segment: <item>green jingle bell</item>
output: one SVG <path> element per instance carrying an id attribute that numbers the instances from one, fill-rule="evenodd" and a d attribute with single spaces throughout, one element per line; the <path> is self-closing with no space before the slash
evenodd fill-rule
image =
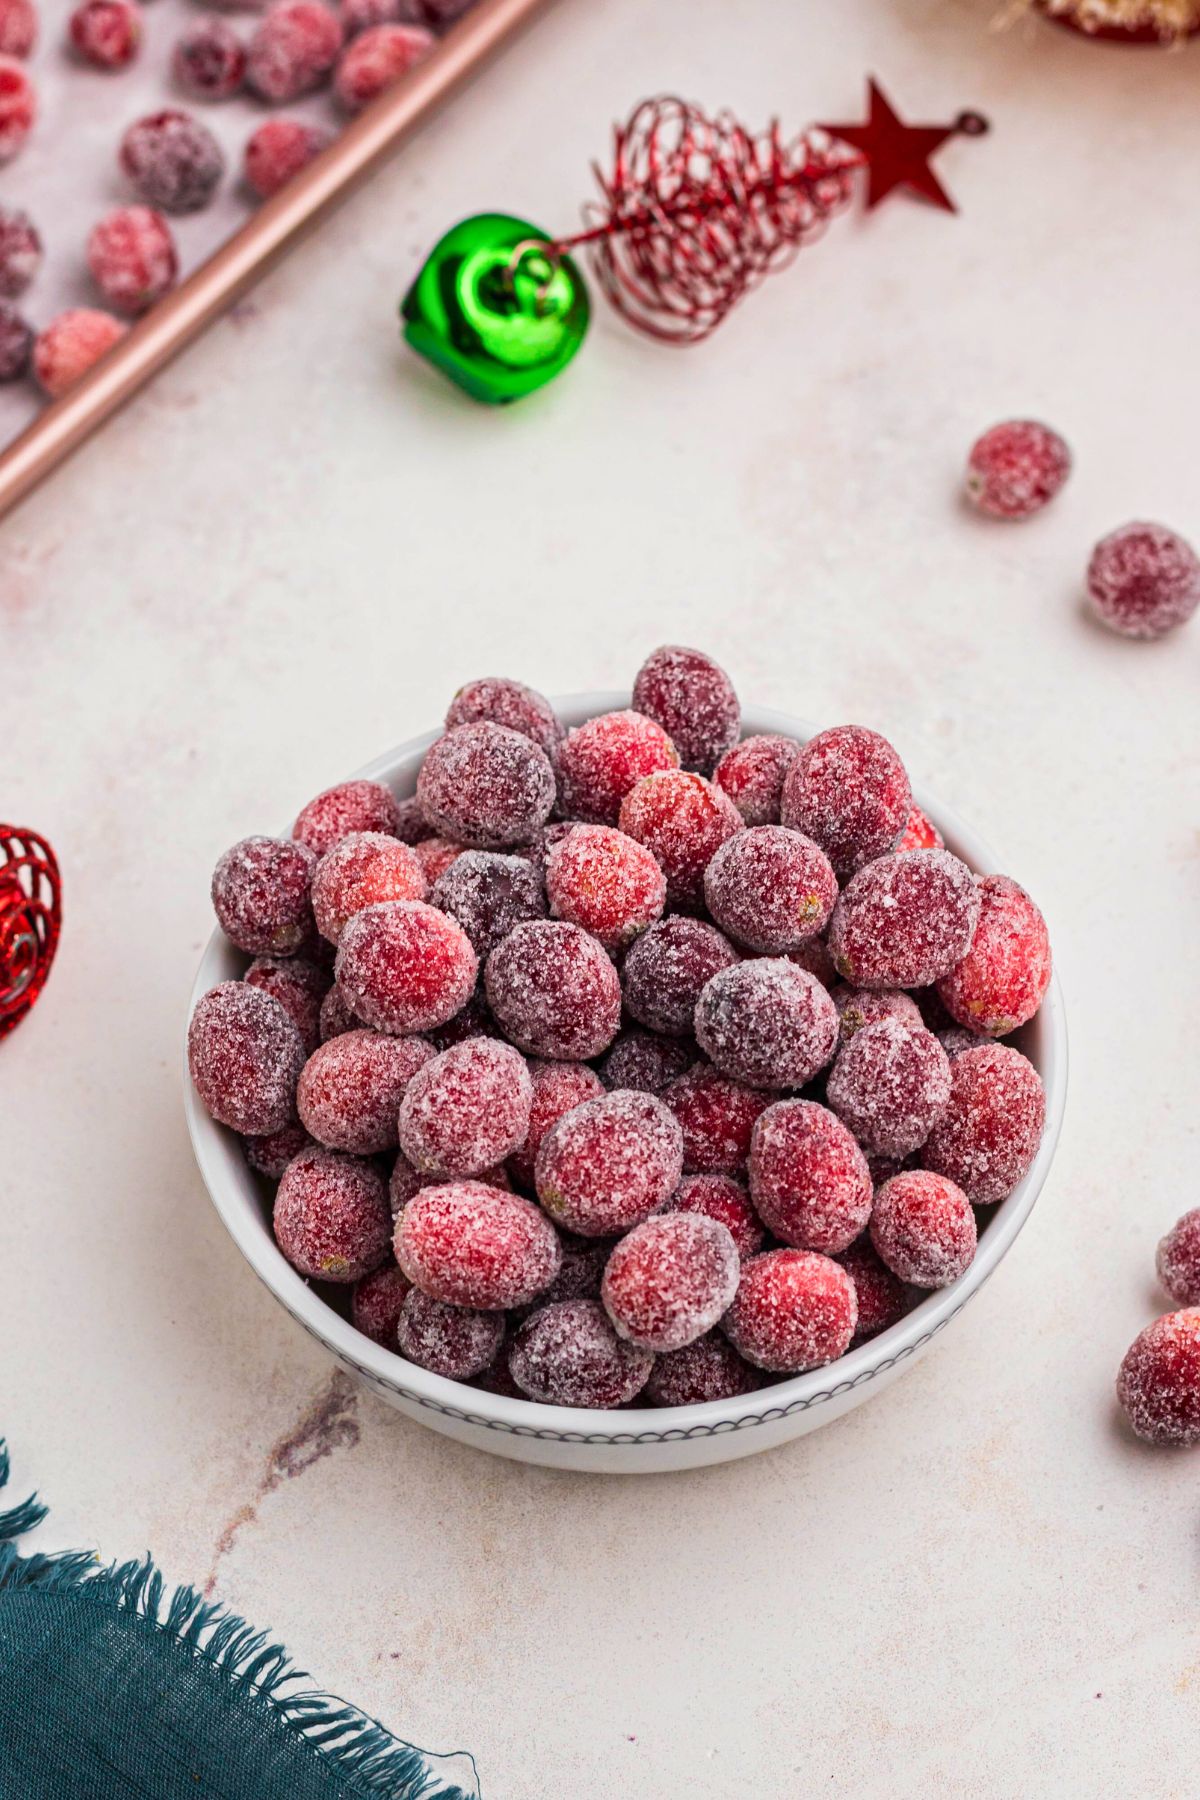
<path id="1" fill-rule="evenodd" d="M 576 354 L 586 332 L 591 310 L 582 274 L 568 255 L 551 256 L 546 235 L 529 222 L 503 214 L 481 214 L 462 221 L 444 235 L 427 259 L 401 305 L 405 337 L 412 346 L 478 401 L 502 405 L 523 397 L 554 378 Z"/>

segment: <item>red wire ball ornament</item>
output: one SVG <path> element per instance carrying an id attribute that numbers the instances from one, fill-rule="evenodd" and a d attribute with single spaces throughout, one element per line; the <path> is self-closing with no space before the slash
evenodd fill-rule
<path id="1" fill-rule="evenodd" d="M 61 930 L 61 882 L 57 861 L 49 844 L 38 835 L 23 828 L 0 824 L 0 1040 L 16 1027 L 33 1006 L 46 982 Z"/>

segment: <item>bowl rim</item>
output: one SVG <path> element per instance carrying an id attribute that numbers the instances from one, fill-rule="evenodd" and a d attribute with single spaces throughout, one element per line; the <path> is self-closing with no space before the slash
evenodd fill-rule
<path id="1" fill-rule="evenodd" d="M 363 1335 L 329 1305 L 285 1259 L 275 1243 L 253 1174 L 242 1156 L 238 1135 L 213 1120 L 201 1104 L 188 1070 L 186 1023 L 183 1050 L 184 1109 L 194 1156 L 214 1209 L 254 1273 L 300 1325 L 374 1388 L 475 1427 L 526 1437 L 564 1442 L 633 1446 L 717 1435 L 771 1423 L 855 1390 L 914 1355 L 945 1327 L 994 1273 L 1029 1218 L 1052 1164 L 1061 1130 L 1067 1092 L 1068 1038 L 1061 986 L 1055 970 L 1038 1014 L 1041 1041 L 1037 1064 L 1046 1092 L 1046 1122 L 1037 1155 L 1016 1189 L 994 1208 L 971 1266 L 953 1283 L 926 1296 L 903 1319 L 831 1363 L 743 1395 L 685 1406 L 632 1411 L 567 1408 L 496 1394 L 432 1374 Z M 912 797 L 977 874 L 998 872 L 1000 866 L 989 845 L 952 810 L 914 784 Z M 372 779 L 403 788 L 403 764 L 411 764 L 443 731 L 440 727 L 403 741 L 342 779 Z M 237 978 L 219 970 L 241 956 L 217 927 L 206 942 L 188 1002 L 188 1020 L 199 998 L 220 979 Z M 567 726 L 629 705 L 629 696 L 615 690 L 550 696 L 555 711 Z M 776 709 L 749 707 L 741 715 L 742 736 L 774 731 L 806 743 L 821 727 Z"/>

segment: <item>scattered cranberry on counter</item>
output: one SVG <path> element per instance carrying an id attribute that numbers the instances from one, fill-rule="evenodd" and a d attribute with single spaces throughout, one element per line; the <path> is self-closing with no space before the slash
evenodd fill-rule
<path id="1" fill-rule="evenodd" d="M 65 392 L 77 381 L 125 334 L 127 327 L 111 314 L 97 309 L 77 308 L 60 313 L 38 334 L 34 342 L 32 360 L 34 373 L 40 385 L 51 398 L 56 398 Z"/>
<path id="2" fill-rule="evenodd" d="M 144 205 L 119 208 L 105 216 L 93 229 L 87 241 L 86 258 L 93 279 L 106 301 L 121 313 L 137 315 L 145 311 L 174 286 L 179 266 L 172 230 L 162 214 Z"/>
<path id="3" fill-rule="evenodd" d="M 142 39 L 142 14 L 136 0 L 84 0 L 72 13 L 69 23 L 69 36 L 72 47 L 81 58 L 96 68 L 114 70 L 127 66 L 137 55 Z"/>
<path id="4" fill-rule="evenodd" d="M 26 373 L 30 365 L 35 338 L 33 328 L 16 309 L 0 300 L 0 383 L 16 380 Z"/>
<path id="5" fill-rule="evenodd" d="M 12 160 L 23 147 L 35 123 L 38 111 L 37 93 L 33 83 L 20 61 L 10 56 L 0 54 L 0 164 Z"/>
<path id="6" fill-rule="evenodd" d="M 324 127 L 304 121 L 279 118 L 266 121 L 252 133 L 245 146 L 243 168 L 245 181 L 254 194 L 262 200 L 272 197 L 333 141 L 333 132 Z"/>
<path id="7" fill-rule="evenodd" d="M 317 87 L 333 68 L 343 45 L 343 30 L 337 14 L 319 0 L 278 0 L 259 22 L 252 35 L 246 52 L 245 79 L 251 91 L 272 104 L 291 101 Z"/>
<path id="8" fill-rule="evenodd" d="M 124 134 L 119 149 L 119 165 L 142 200 L 171 214 L 186 214 L 208 206 L 224 174 L 225 158 L 219 144 L 209 129 L 191 115 L 179 109 L 165 109 L 136 121 Z"/>
<path id="9" fill-rule="evenodd" d="M 247 64 L 246 50 L 239 35 L 221 19 L 206 19 L 193 24 L 177 41 L 172 56 L 171 69 L 176 83 L 190 98 L 211 102 L 229 98 L 241 90 L 245 80 Z"/>
<path id="10" fill-rule="evenodd" d="M 1119 529 L 1097 543 L 1087 571 L 1087 593 L 1091 608 L 1102 623 L 1121 635 L 1135 639 L 1154 640 L 1189 620 L 1200 603 L 1200 560 L 1183 537 L 1158 524 L 1134 522 Z"/>
<path id="11" fill-rule="evenodd" d="M 334 95 L 343 108 L 352 114 L 360 111 L 425 58 L 433 47 L 434 39 L 428 30 L 416 25 L 383 24 L 361 31 L 342 53 L 334 75 Z"/>
<path id="12" fill-rule="evenodd" d="M 966 490 L 971 501 L 979 510 L 999 519 L 1018 520 L 1034 515 L 1054 498 L 1066 481 L 1071 469 L 1071 454 L 1065 441 L 1050 428 L 1035 421 L 1013 420 L 993 426 L 974 443 L 968 458 Z"/>
<path id="13" fill-rule="evenodd" d="M 35 48 L 38 36 L 38 19 L 36 10 L 31 0 L 0 0 L 0 55 L 21 59 L 27 58 Z"/>

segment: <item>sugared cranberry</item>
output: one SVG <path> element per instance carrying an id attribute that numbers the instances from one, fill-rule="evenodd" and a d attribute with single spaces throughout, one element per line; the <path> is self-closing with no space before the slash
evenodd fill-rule
<path id="1" fill-rule="evenodd" d="M 653 1031 L 679 1037 L 691 1034 L 698 995 L 712 976 L 741 960 L 738 953 L 721 932 L 707 922 L 677 914 L 655 923 L 630 947 L 621 971 L 626 1009 L 633 1018 Z"/>
<path id="2" fill-rule="evenodd" d="M 1035 1015 L 1048 987 L 1052 970 L 1051 946 L 1044 918 L 1028 893 L 1006 876 L 990 875 L 978 880 L 980 906 L 977 926 L 963 958 L 936 984 L 939 996 L 951 1015 L 962 1025 L 987 1036 L 1002 1036 L 1017 1029 Z"/>
<path id="3" fill-rule="evenodd" d="M 876 1156 L 902 1160 L 921 1147 L 948 1106 L 951 1090 L 951 1069 L 948 1057 L 934 1034 L 894 1018 L 884 1018 L 859 1030 L 840 1051 L 827 1081 L 828 1104 L 853 1133 L 864 1150 Z"/>
<path id="4" fill-rule="evenodd" d="M 825 938 L 815 937 L 802 944 L 799 948 L 788 953 L 788 959 L 811 974 L 828 990 L 832 990 L 838 983 L 838 976 Z"/>
<path id="5" fill-rule="evenodd" d="M 1157 1249 L 1156 1266 L 1158 1278 L 1171 1300 L 1179 1307 L 1200 1307 L 1200 1207 L 1183 1215 L 1161 1241 Z"/>
<path id="6" fill-rule="evenodd" d="M 743 829 L 723 844 L 709 863 L 704 878 L 705 901 L 713 919 L 737 945 L 768 955 L 782 955 L 823 931 L 838 896 L 838 883 L 826 856 L 810 838 L 776 824 Z"/>
<path id="7" fill-rule="evenodd" d="M 351 1319 L 356 1329 L 375 1342 L 393 1351 L 397 1349 L 397 1335 L 400 1315 L 405 1299 L 411 1290 L 411 1284 L 395 1263 L 386 1263 L 356 1283 L 351 1298 Z"/>
<path id="8" fill-rule="evenodd" d="M 142 39 L 142 14 L 136 0 L 84 0 L 72 13 L 69 23 L 69 38 L 74 51 L 92 66 L 108 70 L 121 68 L 129 64 L 137 54 Z"/>
<path id="9" fill-rule="evenodd" d="M 40 235 L 29 216 L 22 210 L 0 206 L 0 297 L 16 299 L 28 288 L 41 266 L 43 251 Z"/>
<path id="10" fill-rule="evenodd" d="M 685 1072 L 696 1059 L 693 1045 L 640 1030 L 621 1030 L 600 1063 L 599 1072 L 606 1090 L 633 1089 L 661 1096 L 669 1084 Z"/>
<path id="11" fill-rule="evenodd" d="M 374 833 L 398 837 L 398 804 L 388 789 L 379 782 L 356 778 L 321 792 L 302 809 L 295 822 L 291 835 L 321 856 L 351 833 Z"/>
<path id="12" fill-rule="evenodd" d="M 712 1331 L 687 1346 L 656 1358 L 644 1391 L 646 1399 L 657 1407 L 677 1407 L 736 1397 L 757 1390 L 762 1377 L 734 1349 L 728 1340 L 718 1331 Z"/>
<path id="13" fill-rule="evenodd" d="M 300 956 L 277 957 L 261 956 L 253 960 L 243 978 L 279 1000 L 296 1024 L 305 1045 L 306 1053 L 310 1055 L 320 1041 L 320 1014 L 330 983 L 328 975 L 313 963 Z"/>
<path id="14" fill-rule="evenodd" d="M 173 235 L 165 217 L 148 206 L 121 207 L 106 215 L 92 230 L 87 241 L 86 258 L 92 276 L 105 299 L 118 311 L 135 315 L 145 311 L 174 286 L 179 266 Z"/>
<path id="15" fill-rule="evenodd" d="M 252 92 L 273 103 L 288 102 L 318 86 L 337 61 L 343 42 L 342 28 L 336 13 L 318 0 L 278 0 L 254 29 L 247 51 L 245 79 Z"/>
<path id="16" fill-rule="evenodd" d="M 257 197 L 264 200 L 272 197 L 333 141 L 333 133 L 321 125 L 299 120 L 279 118 L 267 120 L 252 133 L 246 143 L 243 155 L 243 174 L 247 185 Z M 350 829 L 387 829 L 364 821 Z"/>
<path id="17" fill-rule="evenodd" d="M 535 690 L 515 680 L 491 676 L 468 682 L 457 691 L 447 712 L 445 726 L 447 733 L 464 724 L 487 721 L 521 733 L 538 745 L 553 762 L 565 731 L 548 700 Z M 384 0 L 385 4 L 398 5 L 400 0 Z M 373 5 L 380 0 L 368 0 Z"/>
<path id="18" fill-rule="evenodd" d="M 508 1363 L 517 1386 L 529 1399 L 548 1404 L 580 1408 L 614 1409 L 633 1399 L 643 1389 L 653 1363 L 652 1355 L 619 1338 L 599 1301 L 581 1299 L 548 1305 L 535 1312 L 517 1329 Z"/>
<path id="19" fill-rule="evenodd" d="M 322 1001 L 319 1024 L 320 1040 L 325 1042 L 360 1025 L 362 1021 L 357 1018 L 341 990 L 334 983 Z"/>
<path id="20" fill-rule="evenodd" d="M 951 1061 L 951 1091 L 949 1103 L 921 1150 L 923 1165 L 955 1182 L 975 1205 L 997 1203 L 1009 1194 L 1028 1170 L 1040 1144 L 1045 1118 L 1045 1093 L 1040 1077 L 1028 1059 L 1012 1047 L 990 1043 L 962 1052 Z"/>
<path id="21" fill-rule="evenodd" d="M 0 164 L 9 161 L 22 149 L 34 125 L 38 111 L 37 90 L 20 62 L 14 57 L 0 55 Z"/>
<path id="22" fill-rule="evenodd" d="M 240 38 L 230 26 L 220 19 L 198 21 L 182 34 L 174 47 L 171 66 L 175 82 L 193 99 L 216 101 L 231 97 L 242 88 L 246 70 L 246 53 Z"/>
<path id="23" fill-rule="evenodd" d="M 545 1210 L 566 1229 L 584 1237 L 607 1236 L 631 1228 L 664 1206 L 681 1179 L 683 1156 L 682 1132 L 672 1112 L 653 1095 L 623 1089 L 585 1102 L 560 1118 L 544 1135 L 535 1160 L 536 1190 Z"/>
<path id="24" fill-rule="evenodd" d="M 439 1302 L 413 1287 L 405 1299 L 399 1316 L 397 1338 L 400 1353 L 413 1363 L 447 1379 L 462 1381 L 482 1373 L 495 1359 L 504 1337 L 504 1318 L 501 1312 L 483 1311 Z"/>
<path id="25" fill-rule="evenodd" d="M 737 741 L 740 724 L 740 708 L 735 691 L 726 673 L 704 653 L 682 646 L 664 646 L 652 652 L 636 675 L 631 702 L 637 711 L 656 721 L 673 741 L 683 768 L 710 776 L 719 758 Z"/>
<path id="26" fill-rule="evenodd" d="M 413 849 L 393 837 L 375 831 L 359 831 L 344 836 L 318 860 L 312 879 L 312 904 L 318 930 L 330 943 L 337 944 L 349 920 L 367 907 L 391 901 L 424 900 L 428 891 L 424 871 Z"/>
<path id="27" fill-rule="evenodd" d="M 397 1116 L 414 1076 L 435 1055 L 432 1044 L 420 1036 L 394 1037 L 362 1028 L 338 1035 L 314 1050 L 300 1076 L 297 1092 L 298 1115 L 315 1140 L 330 1148 L 366 1155 L 394 1148 L 398 1141 Z"/>
<path id="28" fill-rule="evenodd" d="M 846 981 L 865 988 L 911 988 L 928 986 L 950 972 L 966 955 L 980 914 L 980 888 L 966 865 L 947 851 L 930 850 L 882 856 L 859 871 L 841 893 L 832 917 L 827 941 L 836 966 Z"/>
<path id="29" fill-rule="evenodd" d="M 661 1096 L 680 1124 L 684 1142 L 684 1170 L 690 1174 L 738 1174 L 746 1167 L 754 1125 L 769 1102 L 769 1096 L 725 1077 L 706 1063 L 701 1063 L 672 1083 Z"/>
<path id="30" fill-rule="evenodd" d="M 767 1089 L 800 1088 L 831 1060 L 838 1042 L 838 1016 L 829 994 L 816 979 L 784 958 L 759 958 L 721 971 L 709 981 L 698 1000 L 695 1018 L 696 1036 L 702 1050 L 721 1072 L 752 1087 Z"/>
<path id="31" fill-rule="evenodd" d="M 867 1238 L 862 1238 L 836 1258 L 850 1276 L 856 1291 L 858 1317 L 853 1342 L 858 1343 L 867 1341 L 900 1321 L 909 1309 L 903 1284 L 882 1261 Z"/>
<path id="32" fill-rule="evenodd" d="M 189 1069 L 201 1100 L 214 1119 L 245 1135 L 262 1136 L 277 1131 L 293 1119 L 296 1084 L 305 1059 L 304 1043 L 294 1022 L 280 1002 L 255 986 L 239 981 L 227 981 L 210 990 L 199 1002 L 190 1021 L 188 1037 Z"/>
<path id="33" fill-rule="evenodd" d="M 555 1060 L 588 1060 L 601 1054 L 614 1039 L 620 1022 L 621 992 L 618 974 L 599 943 L 581 928 L 563 921 L 535 921 L 517 926 L 489 955 L 484 976 L 488 1003 L 509 1039 L 528 1054 Z"/>
<path id="34" fill-rule="evenodd" d="M 412 845 L 426 875 L 427 880 L 431 887 L 453 865 L 457 858 L 465 853 L 463 846 L 439 837 L 425 837 Z"/>
<path id="35" fill-rule="evenodd" d="M 643 845 L 610 827 L 580 824 L 555 844 L 546 859 L 546 892 L 553 916 L 582 926 L 611 951 L 624 947 L 661 916 L 666 898 L 666 880 L 653 854 Z"/>
<path id="36" fill-rule="evenodd" d="M 509 1167 L 518 1183 L 528 1189 L 533 1189 L 535 1159 L 544 1135 L 558 1119 L 586 1100 L 600 1097 L 604 1090 L 600 1079 L 594 1071 L 579 1062 L 531 1062 L 529 1069 L 532 1085 L 528 1126 L 523 1141 L 509 1157 Z"/>
<path id="37" fill-rule="evenodd" d="M 213 873 L 211 888 L 212 904 L 222 930 L 232 943 L 249 954 L 290 955 L 302 948 L 312 933 L 311 882 L 317 859 L 306 847 L 289 840 L 258 836 L 241 840 L 222 855 Z"/>
<path id="38" fill-rule="evenodd" d="M 677 769 L 680 757 L 669 737 L 656 722 L 635 711 L 625 710 L 597 716 L 569 732 L 560 746 L 558 758 L 562 808 L 567 817 L 583 822 L 617 825 L 623 800 L 639 780 L 653 772 Z"/>
<path id="39" fill-rule="evenodd" d="M 962 1275 L 974 1259 L 977 1243 L 976 1223 L 968 1197 L 953 1181 L 924 1169 L 901 1173 L 884 1182 L 876 1192 L 870 1223 L 871 1242 L 884 1263 L 901 1280 L 922 1288 L 937 1289 L 948 1285 Z"/>
<path id="40" fill-rule="evenodd" d="M 714 781 L 733 801 L 747 826 L 758 826 L 779 823 L 784 778 L 801 746 L 795 740 L 778 734 L 757 734 L 733 745 L 720 759 L 713 774 Z"/>
<path id="41" fill-rule="evenodd" d="M 398 1034 L 421 1031 L 446 1023 L 466 1002 L 474 989 L 478 962 L 469 940 L 455 921 L 421 901 L 394 901 L 369 906 L 353 915 L 341 933 L 336 962 L 336 979 L 353 1011 L 367 1024 Z"/>
<path id="42" fill-rule="evenodd" d="M 940 832 L 923 810 L 914 804 L 911 809 L 904 831 L 894 847 L 894 853 L 898 854 L 919 849 L 944 849 L 944 841 Z"/>
<path id="43" fill-rule="evenodd" d="M 893 847 L 904 828 L 912 805 L 909 778 L 899 755 L 885 738 L 863 727 L 848 725 L 822 731 L 806 744 L 792 762 L 785 777 L 781 806 L 781 823 L 808 836 L 824 851 L 840 880 L 845 878 Z"/>
<path id="44" fill-rule="evenodd" d="M 428 1062 L 408 1086 L 399 1111 L 400 1146 L 413 1167 L 424 1175 L 470 1177 L 500 1163 L 523 1143 L 528 1130 L 533 1088 L 524 1059 L 513 1047 L 494 1038 L 475 1037 L 448 1049 Z"/>
<path id="45" fill-rule="evenodd" d="M 519 924 L 546 917 L 547 905 L 542 879 L 536 869 L 521 857 L 482 851 L 467 851 L 457 858 L 434 885 L 430 902 L 456 919 L 469 937 L 481 961 Z"/>
<path id="46" fill-rule="evenodd" d="M 755 1125 L 749 1163 L 750 1188 L 756 1211 L 775 1236 L 793 1247 L 831 1254 L 845 1250 L 864 1230 L 871 1212 L 872 1183 L 864 1156 L 847 1127 L 829 1109 L 808 1100 L 790 1099 L 770 1105 Z"/>
<path id="47" fill-rule="evenodd" d="M 601 1299 L 620 1337 L 655 1353 L 680 1349 L 713 1327 L 731 1304 L 738 1287 L 740 1262 L 732 1237 L 725 1225 L 703 1214 L 672 1212 L 647 1219 L 624 1236 L 612 1251 L 603 1277 Z"/>
<path id="48" fill-rule="evenodd" d="M 481 849 L 529 842 L 548 818 L 555 799 L 555 772 L 546 754 L 523 733 L 483 720 L 454 728 L 430 747 L 418 777 L 417 794 L 426 817 L 437 832 L 459 843 Z"/>
<path id="49" fill-rule="evenodd" d="M 1189 620 L 1200 602 L 1200 561 L 1189 543 L 1170 529 L 1154 523 L 1135 522 L 1122 527 L 1097 543 L 1087 571 L 1087 596 L 1095 616 L 1117 633 L 1134 639 L 1155 639 Z"/>
<path id="50" fill-rule="evenodd" d="M 412 1282 L 432 1298 L 454 1305 L 497 1311 L 524 1304 L 546 1289 L 558 1274 L 562 1251 L 554 1228 L 542 1212 L 529 1201 L 474 1180 L 423 1187 L 403 1208 L 396 1223 L 395 1242 L 397 1261 Z"/>
<path id="51" fill-rule="evenodd" d="M 1200 1442 L 1200 1310 L 1189 1309 L 1162 1316 L 1139 1334 L 1122 1361 L 1117 1382 L 1117 1398 L 1136 1436 L 1156 1445 L 1190 1447 Z"/>
<path id="52" fill-rule="evenodd" d="M 38 21 L 36 9 L 31 0 L 0 0 L 0 55 L 21 59 L 28 57 L 36 45 L 38 34 Z"/>
<path id="53" fill-rule="evenodd" d="M 700 1214 L 716 1220 L 727 1228 L 742 1260 L 762 1249 L 765 1234 L 763 1224 L 751 1203 L 746 1189 L 741 1182 L 728 1175 L 708 1174 L 704 1175 L 685 1175 L 671 1197 L 666 1210 Z"/>
<path id="54" fill-rule="evenodd" d="M 125 334 L 127 326 L 110 314 L 96 309 L 77 308 L 60 313 L 35 338 L 32 355 L 34 374 L 45 392 L 53 398 L 65 393 Z M 0 139 L 4 130 L 0 118 Z"/>
<path id="55" fill-rule="evenodd" d="M 702 897 L 705 871 L 722 844 L 743 829 L 740 813 L 720 788 L 699 774 L 669 769 L 641 778 L 622 800 L 619 816 L 620 829 L 649 848 L 665 872 L 669 902 L 690 907 Z"/>
<path id="56" fill-rule="evenodd" d="M 722 1326 L 736 1349 L 750 1363 L 776 1373 L 799 1372 L 826 1365 L 843 1354 L 852 1340 L 857 1318 L 855 1287 L 846 1271 L 826 1256 L 792 1247 L 761 1253 L 743 1265 L 738 1292 Z"/>
<path id="57" fill-rule="evenodd" d="M 844 983 L 838 983 L 830 991 L 840 1020 L 840 1041 L 843 1046 L 862 1028 L 886 1018 L 892 1018 L 913 1029 L 923 1029 L 922 1014 L 911 996 L 899 990 L 874 990 L 853 988 Z"/>
<path id="58" fill-rule="evenodd" d="M 1024 519 L 1041 510 L 1059 492 L 1071 470 L 1071 457 L 1067 444 L 1055 431 L 1037 421 L 1011 420 L 992 426 L 973 445 L 967 462 L 966 493 L 977 508 L 995 518 L 1009 520 Z"/>
<path id="59" fill-rule="evenodd" d="M 433 36 L 421 26 L 384 24 L 367 29 L 353 39 L 340 58 L 334 78 L 334 94 L 345 111 L 357 113 L 404 76 L 428 55 L 434 44 Z"/>
<path id="60" fill-rule="evenodd" d="M 259 1136 L 244 1136 L 243 1147 L 247 1162 L 251 1169 L 268 1179 L 278 1182 L 292 1160 L 303 1151 L 318 1147 L 308 1132 L 296 1121 L 281 1127 L 278 1131 Z"/>
<path id="61" fill-rule="evenodd" d="M 14 307 L 0 301 L 0 383 L 15 380 L 25 374 L 30 365 L 35 339 L 33 328 Z"/>
<path id="62" fill-rule="evenodd" d="M 276 1240 L 285 1257 L 299 1272 L 311 1278 L 342 1283 L 356 1282 L 386 1261 L 392 1228 L 384 1181 L 370 1162 L 324 1149 L 302 1151 L 289 1165 L 281 1180 L 274 1203 L 273 1226 Z"/>
<path id="63" fill-rule="evenodd" d="M 225 161 L 220 145 L 205 125 L 180 109 L 166 109 L 136 121 L 124 134 L 119 153 L 120 166 L 142 200 L 171 214 L 184 214 L 203 209 L 210 202 L 224 173 Z"/>

